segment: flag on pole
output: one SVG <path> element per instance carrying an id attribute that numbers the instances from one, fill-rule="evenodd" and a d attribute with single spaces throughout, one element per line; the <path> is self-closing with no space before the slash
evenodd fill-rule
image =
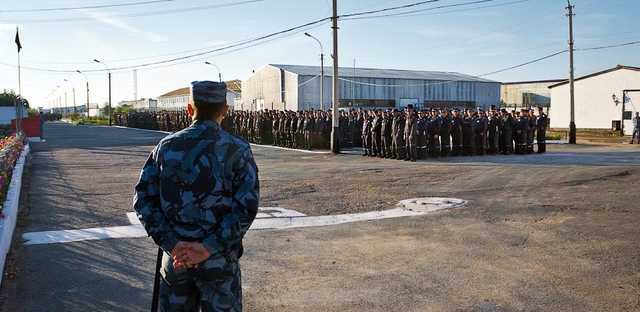
<path id="1" fill-rule="evenodd" d="M 18 52 L 20 52 L 22 48 L 21 42 L 20 41 L 18 28 L 16 26 L 16 30 L 15 43 L 16 43 Z"/>

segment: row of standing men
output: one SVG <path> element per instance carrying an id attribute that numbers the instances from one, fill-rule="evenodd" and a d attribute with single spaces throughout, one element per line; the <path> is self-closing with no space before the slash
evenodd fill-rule
<path id="1" fill-rule="evenodd" d="M 339 115 L 339 140 L 341 147 L 351 147 L 362 148 L 363 155 L 408 160 L 422 159 L 426 157 L 494 154 L 529 153 L 534 152 L 534 140 L 537 140 L 537 153 L 543 153 L 547 150 L 545 136 L 548 119 L 540 107 L 537 116 L 532 110 L 526 109 L 519 111 L 496 110 L 494 106 L 487 112 L 480 110 L 416 110 L 410 104 L 404 111 L 396 110 L 361 110 L 341 111 Z M 243 111 L 230 111 L 222 125 L 224 129 L 253 143 L 303 149 L 329 149 L 332 124 L 332 116 L 330 111 L 284 111 L 266 110 L 253 112 Z M 115 118 L 116 124 L 131 127 L 171 131 L 177 131 L 189 125 L 189 118 L 186 111 L 168 112 L 134 112 L 126 114 L 117 114 Z"/>
<path id="2" fill-rule="evenodd" d="M 526 154 L 534 152 L 534 144 L 537 140 L 537 153 L 546 153 L 546 131 L 548 119 L 542 108 L 538 108 L 538 115 L 529 109 L 509 112 L 505 109 L 497 110 L 494 106 L 487 113 L 483 110 L 428 110 L 416 111 L 410 104 L 404 112 L 396 110 L 374 110 L 364 113 L 365 117 L 362 127 L 363 155 L 368 156 L 399 159 L 413 161 L 430 157 L 464 156 L 494 154 Z"/>
<path id="3" fill-rule="evenodd" d="M 341 111 L 339 115 L 339 142 L 342 147 L 361 147 L 364 155 L 398 159 L 415 160 L 427 157 L 496 154 L 525 154 L 534 152 L 534 142 L 537 141 L 537 153 L 546 152 L 546 130 L 549 120 L 540 107 L 537 115 L 530 109 L 509 112 L 505 109 L 499 110 L 493 107 L 487 112 L 480 110 L 428 110 L 416 111 L 411 104 L 403 111 L 395 110 L 361 110 Z M 266 111 L 231 111 L 223 126 L 237 135 L 244 137 L 251 142 L 259 144 L 270 144 L 283 147 L 308 149 L 325 148 L 329 146 L 332 123 L 331 112 L 319 111 Z"/>

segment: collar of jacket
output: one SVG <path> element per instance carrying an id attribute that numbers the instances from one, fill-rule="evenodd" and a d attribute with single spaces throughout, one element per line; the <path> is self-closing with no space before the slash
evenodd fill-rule
<path id="1" fill-rule="evenodd" d="M 217 129 L 221 126 L 218 123 L 212 120 L 194 120 L 191 126 L 193 127 L 200 128 L 210 128 Z"/>

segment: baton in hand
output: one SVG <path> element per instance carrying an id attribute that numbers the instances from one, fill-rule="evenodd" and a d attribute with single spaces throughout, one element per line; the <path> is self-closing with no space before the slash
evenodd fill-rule
<path id="1" fill-rule="evenodd" d="M 160 277 L 161 279 L 160 272 L 162 264 L 163 250 L 160 248 L 158 248 L 156 265 L 154 281 L 153 295 L 152 300 L 151 312 L 157 312 L 158 310 L 159 297 Z"/>

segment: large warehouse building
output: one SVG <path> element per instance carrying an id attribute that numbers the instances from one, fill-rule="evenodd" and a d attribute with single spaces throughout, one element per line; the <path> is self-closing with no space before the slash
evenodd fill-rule
<path id="1" fill-rule="evenodd" d="M 630 135 L 632 131 L 632 118 L 640 109 L 640 67 L 619 66 L 581 77 L 575 79 L 575 119 L 576 127 L 580 129 L 597 129 L 601 130 L 618 129 L 623 118 L 623 105 L 624 107 L 624 126 L 625 134 Z M 550 124 L 552 128 L 564 129 L 569 127 L 570 119 L 570 105 L 569 84 L 567 80 L 550 86 L 551 96 Z"/>
<path id="2" fill-rule="evenodd" d="M 500 103 L 500 83 L 494 81 L 458 73 L 446 72 L 399 70 L 359 68 L 339 68 L 340 79 L 339 96 L 341 108 L 401 108 L 413 103 L 419 107 L 450 107 L 487 108 Z M 269 64 L 257 70 L 242 83 L 242 107 L 246 110 L 260 110 L 264 109 L 287 110 L 327 109 L 331 107 L 332 99 L 332 75 L 330 66 L 325 68 L 324 91 L 323 102 L 320 106 L 320 80 L 321 68 L 316 66 L 282 65 Z"/>

